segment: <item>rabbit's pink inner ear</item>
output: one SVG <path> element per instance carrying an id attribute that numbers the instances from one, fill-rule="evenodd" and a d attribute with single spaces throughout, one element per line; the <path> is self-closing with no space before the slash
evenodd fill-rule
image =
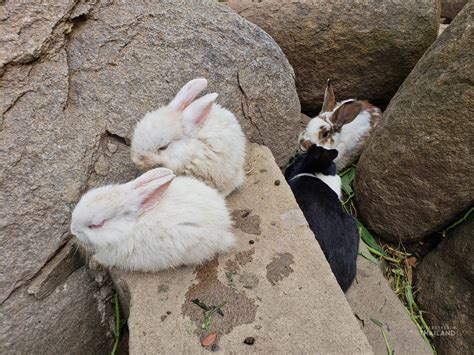
<path id="1" fill-rule="evenodd" d="M 172 101 L 171 101 L 170 105 L 173 110 L 180 112 L 184 111 L 194 100 L 199 94 L 202 91 L 207 87 L 207 80 L 203 78 L 198 78 L 193 80 L 192 80 L 183 86 Z"/>
<path id="2" fill-rule="evenodd" d="M 214 102 L 218 95 L 219 94 L 213 93 L 204 96 L 192 103 L 189 107 L 185 109 L 183 119 L 185 124 L 190 128 L 197 128 L 201 127 L 209 115 L 213 106 Z"/>
<path id="3" fill-rule="evenodd" d="M 146 195 L 142 201 L 140 209 L 143 211 L 146 211 L 153 208 L 159 201 L 164 193 L 168 188 L 172 181 L 173 180 L 170 180 L 162 185 L 153 190 L 152 190 Z"/>
<path id="4" fill-rule="evenodd" d="M 336 103 L 335 94 L 333 89 L 332 84 L 330 79 L 328 79 L 326 89 L 325 88 L 324 101 L 322 107 L 321 112 L 330 112 L 334 110 Z"/>

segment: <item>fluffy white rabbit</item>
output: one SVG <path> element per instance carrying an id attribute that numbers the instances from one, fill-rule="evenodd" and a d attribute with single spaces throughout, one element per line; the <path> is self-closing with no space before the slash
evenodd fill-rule
<path id="1" fill-rule="evenodd" d="M 216 188 L 226 196 L 243 183 L 245 176 L 244 168 L 246 140 L 239 123 L 233 114 L 214 102 L 218 96 L 216 93 L 208 94 L 195 100 L 198 94 L 207 87 L 207 79 L 200 78 L 189 81 L 169 104 L 145 115 L 142 120 L 137 123 L 131 145 L 131 158 L 138 168 L 145 169 L 161 166 L 171 169 L 177 174 L 191 175 L 199 178 Z"/>
<path id="2" fill-rule="evenodd" d="M 92 249 L 98 262 L 106 266 L 132 271 L 155 271 L 190 264 L 199 264 L 214 257 L 217 253 L 224 253 L 234 244 L 235 238 L 231 230 L 231 219 L 223 197 L 214 189 L 193 177 L 176 177 L 170 169 L 158 168 L 149 171 L 134 180 L 124 184 L 103 186 L 87 192 L 81 199 L 72 213 L 71 231 L 88 249 Z"/>
<path id="3" fill-rule="evenodd" d="M 352 164 L 358 159 L 372 130 L 378 123 L 381 116 L 381 110 L 368 102 L 369 101 L 351 99 L 336 103 L 335 95 L 330 80 L 328 80 L 325 92 L 323 105 L 320 114 L 309 122 L 306 128 L 299 136 L 299 146 L 302 151 L 306 151 L 313 143 L 328 149 L 337 149 L 338 155 L 334 162 L 338 171 L 340 171 Z"/>

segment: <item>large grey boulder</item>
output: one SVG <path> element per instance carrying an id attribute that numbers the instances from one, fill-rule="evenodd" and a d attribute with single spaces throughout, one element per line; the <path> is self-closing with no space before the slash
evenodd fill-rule
<path id="1" fill-rule="evenodd" d="M 474 123 L 474 60 L 472 54 L 474 50 L 474 3 L 470 2 L 424 55 L 392 100 L 384 114 L 381 124 L 377 127 L 359 161 L 355 184 L 356 200 L 360 216 L 377 235 L 392 241 L 409 242 L 419 240 L 430 233 L 441 229 L 474 202 L 474 158 L 473 145 Z"/>
<path id="2" fill-rule="evenodd" d="M 428 310 L 425 316 L 435 336 L 434 342 L 439 354 L 470 354 L 474 348 L 474 218 L 472 214 L 469 219 L 458 227 L 441 242 L 438 247 L 424 258 L 416 270 L 416 278 L 418 290 L 417 300 L 421 309 Z"/>
<path id="3" fill-rule="evenodd" d="M 289 147 L 294 145 L 297 124 L 301 118 L 292 69 L 279 47 L 265 32 L 215 1 L 202 1 L 188 4 L 165 1 L 158 3 L 128 2 L 90 2 L 76 1 L 29 3 L 8 1 L 0 4 L 2 18 L 0 32 L 5 44 L 0 52 L 1 170 L 0 301 L 0 311 L 10 318 L 15 327 L 1 327 L 0 332 L 1 339 L 10 337 L 16 331 L 15 339 L 27 339 L 42 344 L 35 336 L 48 337 L 50 326 L 46 321 L 36 325 L 40 330 L 31 335 L 30 328 L 9 305 L 30 303 L 33 309 L 38 302 L 36 291 L 29 286 L 44 282 L 49 292 L 39 291 L 42 299 L 49 299 L 73 272 L 74 267 L 50 266 L 69 236 L 70 213 L 81 194 L 89 188 L 101 183 L 125 181 L 138 174 L 130 161 L 128 144 L 135 122 L 147 112 L 167 102 L 187 80 L 203 75 L 209 79 L 210 89 L 220 93 L 218 102 L 236 113 L 249 139 L 269 145 L 280 164 L 284 164 L 292 153 Z M 75 287 L 68 287 L 62 295 L 75 300 L 69 307 L 55 307 L 51 299 L 48 310 L 52 323 L 57 313 L 72 325 L 79 320 L 74 310 L 95 302 L 92 308 L 100 317 L 89 317 L 87 312 L 80 321 L 89 324 L 101 319 L 104 334 L 108 329 L 108 323 L 97 310 L 108 309 L 109 305 L 97 299 L 86 298 L 84 293 L 74 294 Z M 74 279 L 83 290 L 91 289 L 90 280 L 83 277 Z M 16 352 L 28 352 L 27 344 L 17 341 L 10 350 Z M 75 327 L 64 327 L 63 332 L 64 339 L 74 339 Z M 82 339 L 82 352 L 89 352 L 91 343 Z M 94 326 L 83 337 L 94 338 Z M 50 352 L 49 348 L 37 347 L 38 352 Z M 34 295 L 25 295 L 27 287 Z M 46 268 L 51 276 L 42 274 Z"/>
<path id="4" fill-rule="evenodd" d="M 420 0 L 416 1 L 396 0 L 335 0 L 331 1 L 321 0 L 300 1 L 280 0 L 228 0 L 227 4 L 243 16 L 262 28 L 273 37 L 283 50 L 295 71 L 297 88 L 303 111 L 318 112 L 322 104 L 326 80 L 332 79 L 337 89 L 337 96 L 342 99 L 353 97 L 372 100 L 379 103 L 388 102 L 422 55 L 436 38 L 439 21 L 440 8 L 438 0 Z"/>

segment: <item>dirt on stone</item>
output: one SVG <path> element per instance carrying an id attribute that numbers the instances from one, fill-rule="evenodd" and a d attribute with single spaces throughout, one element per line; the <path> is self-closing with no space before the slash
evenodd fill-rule
<path id="1" fill-rule="evenodd" d="M 210 322 L 208 331 L 220 334 L 227 334 L 231 332 L 234 327 L 244 324 L 249 324 L 255 321 L 258 305 L 256 305 L 255 300 L 250 298 L 243 292 L 239 292 L 235 288 L 229 287 L 221 283 L 218 278 L 218 270 L 219 264 L 217 259 L 215 259 L 204 265 L 196 267 L 195 271 L 196 275 L 197 284 L 190 286 L 185 296 L 186 299 L 182 307 L 182 314 L 190 317 L 194 324 L 196 325 L 195 334 L 202 336 L 204 332 L 202 328 L 204 317 L 204 313 L 202 309 L 192 302 L 192 300 L 199 299 L 202 303 L 211 307 L 220 305 L 226 302 L 222 309 L 223 316 L 219 314 L 214 314 Z"/>
<path id="2" fill-rule="evenodd" d="M 251 210 L 242 209 L 232 211 L 232 218 L 234 221 L 236 229 L 237 228 L 248 234 L 259 235 L 261 234 L 261 230 L 260 226 L 261 220 L 260 216 L 256 215 L 253 215 Z"/>
<path id="3" fill-rule="evenodd" d="M 294 259 L 293 255 L 287 252 L 288 253 L 280 253 L 275 257 L 273 259 L 266 267 L 267 273 L 267 278 L 273 286 L 280 281 L 287 277 L 295 270 L 290 266 L 294 264 Z"/>

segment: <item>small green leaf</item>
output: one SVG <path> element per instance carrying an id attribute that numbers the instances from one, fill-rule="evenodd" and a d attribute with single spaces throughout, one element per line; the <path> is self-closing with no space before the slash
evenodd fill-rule
<path id="1" fill-rule="evenodd" d="M 364 250 L 363 250 L 358 254 L 360 255 L 371 262 L 378 265 L 379 263 L 378 261 L 371 253 Z"/>
<path id="2" fill-rule="evenodd" d="M 352 167 L 340 174 L 341 178 L 341 186 L 343 191 L 351 198 L 354 196 L 353 190 L 351 185 L 354 178 L 355 177 L 356 169 L 355 167 Z"/>
<path id="3" fill-rule="evenodd" d="M 366 244 L 367 245 L 378 252 L 381 256 L 388 257 L 388 256 L 385 252 L 379 245 L 371 234 L 360 221 L 356 219 L 356 223 L 359 230 L 360 235 L 362 239 Z"/>
<path id="4" fill-rule="evenodd" d="M 212 314 L 206 314 L 206 315 L 202 323 L 201 328 L 206 331 L 209 329 L 210 322 L 211 320 Z"/>

